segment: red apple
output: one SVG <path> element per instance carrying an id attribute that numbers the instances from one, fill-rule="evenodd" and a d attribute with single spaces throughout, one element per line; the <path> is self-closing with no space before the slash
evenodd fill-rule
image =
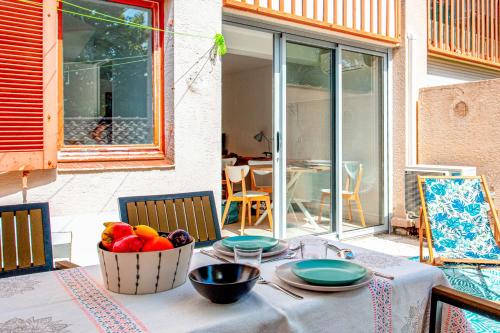
<path id="1" fill-rule="evenodd" d="M 129 224 L 122 222 L 108 222 L 104 223 L 105 227 L 106 227 L 101 236 L 102 245 L 108 250 L 112 251 L 114 243 L 124 237 L 129 236 L 134 234 L 132 228 Z"/>
<path id="2" fill-rule="evenodd" d="M 175 248 L 174 247 L 171 242 L 167 239 L 163 237 L 159 236 L 158 236 L 146 241 L 142 249 L 143 252 L 156 251 L 160 251 L 167 250 Z"/>
<path id="3" fill-rule="evenodd" d="M 131 235 L 122 238 L 114 243 L 112 250 L 112 252 L 140 252 L 142 247 L 143 247 L 143 242 L 139 236 L 135 235 Z"/>

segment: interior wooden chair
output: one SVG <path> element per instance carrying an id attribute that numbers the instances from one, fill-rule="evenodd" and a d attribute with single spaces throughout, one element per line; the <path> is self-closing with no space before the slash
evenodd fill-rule
<path id="1" fill-rule="evenodd" d="M 251 187 L 252 191 L 258 191 L 265 192 L 271 194 L 272 192 L 272 179 L 271 184 L 267 184 L 263 182 L 266 176 L 272 175 L 272 166 L 273 162 L 271 161 L 249 160 L 248 163 L 250 170 Z M 268 169 L 271 168 L 271 170 Z"/>
<path id="2" fill-rule="evenodd" d="M 212 190 L 203 192 L 198 192 L 175 194 L 143 196 L 126 197 L 122 197 L 118 199 L 120 211 L 120 217 L 122 221 L 128 223 L 133 226 L 138 225 L 147 225 L 158 231 L 167 232 L 171 232 L 180 229 L 186 230 L 196 241 L 195 246 L 197 248 L 211 245 L 215 242 L 221 239 L 221 234 Z"/>
<path id="3" fill-rule="evenodd" d="M 362 164 L 359 164 L 358 169 L 356 175 L 356 181 L 353 189 L 351 191 L 351 178 L 348 174 L 346 181 L 344 189 L 342 192 L 342 197 L 345 201 L 348 207 L 348 220 L 352 222 L 352 202 L 355 202 L 360 216 L 360 220 L 363 227 L 366 227 L 366 224 L 364 215 L 359 194 L 361 182 L 363 174 L 363 169 Z M 325 201 L 330 199 L 331 195 L 331 189 L 321 189 L 321 195 L 319 209 L 318 219 L 318 223 L 321 223 L 322 215 L 322 208 L 325 203 Z"/>
<path id="4" fill-rule="evenodd" d="M 272 215 L 270 197 L 268 193 L 261 191 L 246 191 L 245 177 L 248 175 L 250 168 L 247 164 L 243 166 L 227 166 L 225 171 L 228 191 L 228 198 L 222 220 L 222 226 L 224 226 L 231 202 L 242 202 L 241 227 L 241 235 L 244 235 L 245 221 L 248 208 L 248 214 L 249 222 L 251 225 L 251 207 L 253 203 L 257 203 L 259 207 L 261 201 L 265 203 L 268 218 L 271 230 L 272 228 Z M 238 184 L 241 183 L 242 191 L 240 192 L 234 193 L 233 189 L 234 184 Z M 261 211 L 257 208 L 257 217 L 258 219 Z"/>
<path id="5" fill-rule="evenodd" d="M 500 265 L 500 248 L 498 244 L 500 236 L 500 225 L 495 207 L 490 195 L 484 176 L 417 176 L 422 205 L 419 233 L 420 253 L 420 260 L 434 265 L 453 264 L 471 264 Z M 423 246 L 424 230 L 430 257 L 425 258 L 423 254 Z"/>
<path id="6" fill-rule="evenodd" d="M 52 270 L 54 268 L 51 243 L 51 237 L 49 211 L 48 203 L 32 203 L 18 205 L 0 206 L 1 234 L 1 239 L 0 258 L 4 257 L 0 262 L 0 277 L 4 277 L 27 274 Z"/>

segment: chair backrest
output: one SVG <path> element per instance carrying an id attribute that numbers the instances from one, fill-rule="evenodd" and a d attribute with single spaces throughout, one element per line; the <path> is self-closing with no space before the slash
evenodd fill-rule
<path id="1" fill-rule="evenodd" d="M 231 158 L 223 158 L 222 161 L 222 171 L 224 171 L 227 165 L 228 166 L 234 166 L 237 161 L 237 158 L 235 157 Z"/>
<path id="2" fill-rule="evenodd" d="M 497 214 L 485 183 L 484 177 L 418 177 L 422 203 L 423 217 L 427 227 L 430 231 L 429 250 L 432 258 L 434 250 L 443 261 L 447 259 L 490 260 L 500 260 L 500 250 L 496 244 L 488 213 L 491 211 L 493 218 L 493 225 L 497 232 L 499 227 Z"/>
<path id="3" fill-rule="evenodd" d="M 273 161 L 269 160 L 249 160 L 248 163 L 249 166 L 266 165 L 273 165 Z"/>
<path id="4" fill-rule="evenodd" d="M 264 160 L 265 161 L 259 160 L 248 160 L 248 164 L 250 167 L 252 185 L 252 189 L 258 186 L 267 187 L 272 187 L 272 177 L 268 176 L 272 174 L 272 170 L 262 170 L 258 167 L 272 167 L 274 161 Z"/>
<path id="5" fill-rule="evenodd" d="M 225 170 L 227 188 L 229 196 L 232 196 L 234 192 L 234 187 L 233 189 L 234 184 L 237 184 L 241 183 L 241 188 L 244 197 L 246 194 L 246 187 L 245 178 L 248 174 L 251 168 L 247 165 L 242 165 L 240 166 L 227 166 Z"/>
<path id="6" fill-rule="evenodd" d="M 266 170 L 259 170 L 258 167 L 261 166 L 271 166 L 272 168 L 273 162 L 274 161 L 268 161 L 254 160 L 250 160 L 249 159 L 248 164 L 253 173 L 257 175 L 263 176 L 267 175 L 272 174 L 272 171 Z"/>
<path id="7" fill-rule="evenodd" d="M 354 191 L 352 191 L 356 194 L 359 194 L 361 183 L 363 175 L 363 165 L 359 163 L 358 170 L 356 177 L 356 180 L 354 188 Z"/>
<path id="8" fill-rule="evenodd" d="M 120 211 L 120 217 L 122 221 L 128 223 L 133 226 L 142 224 L 147 225 L 159 231 L 166 232 L 171 232 L 177 229 L 185 229 L 196 241 L 195 247 L 199 247 L 208 246 L 221 239 L 221 234 L 216 211 L 214 198 L 212 190 L 203 192 L 198 192 L 175 194 L 145 196 L 123 197 L 118 199 Z"/>
<path id="9" fill-rule="evenodd" d="M 19 275 L 52 270 L 53 268 L 53 259 L 52 254 L 49 209 L 48 203 L 32 203 L 6 206 L 0 206 L 1 234 L 0 261 L 0 277 Z"/>
<path id="10" fill-rule="evenodd" d="M 344 190 L 347 191 L 352 192 L 355 194 L 359 194 L 362 179 L 363 175 L 363 166 L 361 163 L 352 161 L 346 161 L 342 163 L 346 172 L 347 176 Z"/>
<path id="11" fill-rule="evenodd" d="M 239 183 L 245 180 L 243 179 L 248 175 L 250 168 L 248 165 L 242 165 L 240 166 L 227 166 L 225 170 L 226 174 L 228 178 L 231 183 Z"/>

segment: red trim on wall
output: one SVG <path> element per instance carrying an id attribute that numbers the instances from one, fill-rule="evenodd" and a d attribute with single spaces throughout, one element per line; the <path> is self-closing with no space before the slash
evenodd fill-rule
<path id="1" fill-rule="evenodd" d="M 70 146 L 64 145 L 63 134 L 64 136 L 64 126 L 63 105 L 60 106 L 59 125 L 59 162 L 92 161 L 115 160 L 138 160 L 165 159 L 164 106 L 164 57 L 163 53 L 164 45 L 164 0 L 155 1 L 149 0 L 108 0 L 106 1 L 117 3 L 151 9 L 152 15 L 152 27 L 156 29 L 152 31 L 153 55 L 153 98 L 154 130 L 154 143 L 149 145 L 109 146 L 100 145 L 90 146 Z M 61 47 L 63 47 L 62 38 L 63 29 L 62 24 L 62 15 L 60 15 L 59 26 L 59 37 Z M 63 103 L 63 87 L 61 83 L 60 88 L 60 103 Z M 62 63 L 63 59 L 61 58 L 59 67 L 61 72 L 59 78 L 63 83 L 62 72 Z M 118 148 L 124 153 L 117 156 L 113 153 Z M 142 150 L 144 154 L 138 153 Z"/>

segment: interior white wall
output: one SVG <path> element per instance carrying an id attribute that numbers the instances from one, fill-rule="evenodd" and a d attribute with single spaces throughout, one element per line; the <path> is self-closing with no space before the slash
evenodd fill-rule
<path id="1" fill-rule="evenodd" d="M 272 64 L 265 65 L 269 61 L 263 61 L 264 67 L 223 74 L 222 85 L 222 130 L 226 135 L 226 140 L 228 151 L 243 156 L 263 157 L 263 152 L 269 149 L 266 141 L 258 142 L 254 139 L 254 135 L 262 131 L 270 138 L 272 137 Z"/>

